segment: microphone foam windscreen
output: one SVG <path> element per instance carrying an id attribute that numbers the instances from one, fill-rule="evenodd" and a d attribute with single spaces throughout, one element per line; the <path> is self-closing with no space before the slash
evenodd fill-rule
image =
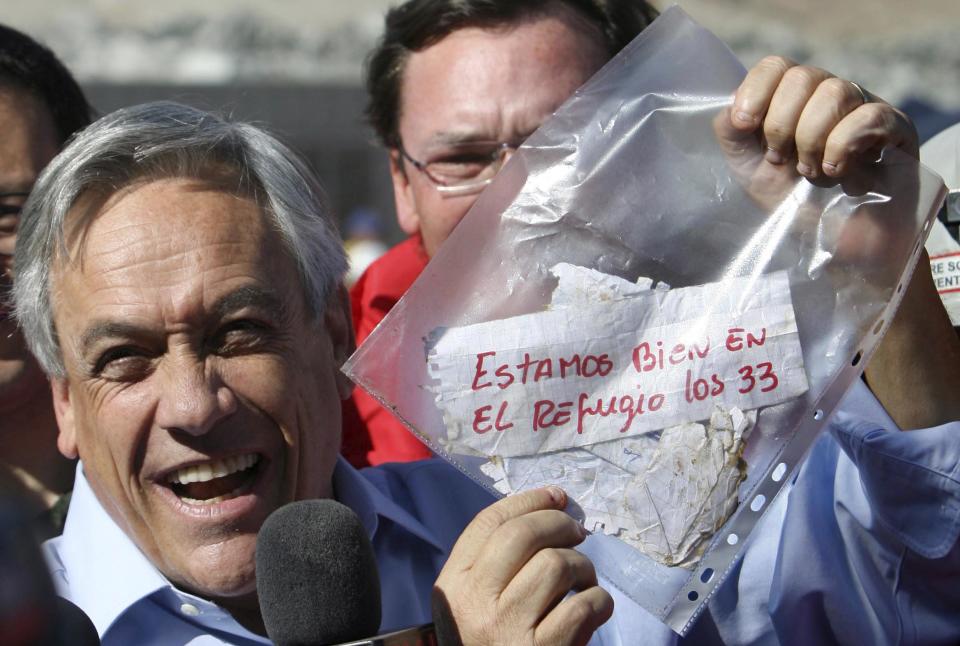
<path id="1" fill-rule="evenodd" d="M 288 504 L 270 515 L 259 532 L 256 553 L 257 590 L 263 618 L 269 637 L 279 646 L 295 646 L 336 643 L 359 639 L 377 634 L 381 619 L 381 603 L 379 579 L 375 558 L 366 531 L 352 510 L 332 500 L 308 500 Z"/>

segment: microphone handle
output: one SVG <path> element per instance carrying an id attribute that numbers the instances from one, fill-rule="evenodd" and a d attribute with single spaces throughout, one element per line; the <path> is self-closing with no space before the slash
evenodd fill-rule
<path id="1" fill-rule="evenodd" d="M 339 646 L 438 646 L 434 623 L 430 623 L 368 638 L 337 645 Z"/>

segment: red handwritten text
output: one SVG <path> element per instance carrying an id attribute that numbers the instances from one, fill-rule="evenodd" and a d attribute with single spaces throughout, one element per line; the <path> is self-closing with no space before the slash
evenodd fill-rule
<path id="1" fill-rule="evenodd" d="M 478 434 L 483 434 L 495 428 L 498 431 L 503 431 L 513 427 L 513 423 L 504 423 L 503 418 L 509 402 L 503 401 L 500 406 L 494 424 L 490 425 L 490 411 L 492 411 L 492 405 L 485 405 L 475 410 L 474 414 L 474 418 L 472 426 L 474 431 Z"/>
<path id="2" fill-rule="evenodd" d="M 475 371 L 471 386 L 474 392 L 494 385 L 494 381 L 486 375 L 490 375 L 489 363 L 497 366 L 493 370 L 497 388 L 503 390 L 518 382 L 524 385 L 530 382 L 536 383 L 542 380 L 556 378 L 565 379 L 569 377 L 604 377 L 612 371 L 613 363 L 606 353 L 598 355 L 576 353 L 568 357 L 556 357 L 532 358 L 529 353 L 524 353 L 524 359 L 518 364 L 503 363 L 496 365 L 494 359 L 496 351 L 477 353 Z"/>
<path id="3" fill-rule="evenodd" d="M 710 350 L 710 342 L 708 337 L 703 343 L 694 343 L 688 346 L 682 343 L 677 343 L 667 352 L 664 348 L 664 342 L 659 340 L 652 344 L 647 341 L 642 342 L 633 349 L 632 359 L 635 370 L 639 373 L 657 370 L 661 370 L 670 365 L 678 365 L 687 361 L 706 358 Z"/>
<path id="4" fill-rule="evenodd" d="M 726 339 L 725 346 L 729 352 L 741 351 L 744 347 L 744 339 L 742 335 L 746 330 L 741 327 L 732 327 L 728 329 L 728 335 Z M 755 346 L 763 346 L 766 340 L 766 328 L 761 328 L 760 332 L 758 337 L 749 332 L 746 332 L 746 348 L 751 348 Z"/>

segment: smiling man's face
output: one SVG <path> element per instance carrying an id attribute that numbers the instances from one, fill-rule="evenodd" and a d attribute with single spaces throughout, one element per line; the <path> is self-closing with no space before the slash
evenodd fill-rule
<path id="1" fill-rule="evenodd" d="M 257 531 L 270 512 L 292 500 L 332 496 L 331 478 L 340 442 L 340 398 L 349 391 L 338 369 L 350 346 L 349 320 L 340 291 L 331 298 L 326 314 L 318 320 L 308 311 L 296 266 L 255 203 L 189 179 L 161 179 L 128 187 L 106 200 L 86 227 L 85 236 L 68 237 L 72 259 L 56 264 L 53 278 L 55 322 L 68 377 L 54 382 L 54 399 L 61 431 L 58 445 L 66 456 L 80 455 L 88 481 L 106 510 L 156 566 L 177 586 L 226 605 L 255 608 L 254 554 Z"/>

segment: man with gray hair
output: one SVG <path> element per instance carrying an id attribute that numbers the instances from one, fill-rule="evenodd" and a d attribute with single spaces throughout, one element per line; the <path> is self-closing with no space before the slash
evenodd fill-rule
<path id="1" fill-rule="evenodd" d="M 85 129 L 44 171 L 24 209 L 16 254 L 15 309 L 31 348 L 51 378 L 61 452 L 81 460 L 64 534 L 46 545 L 59 591 L 89 614 L 105 644 L 267 644 L 256 593 L 254 554 L 257 534 L 267 515 L 290 500 L 333 497 L 355 510 L 371 538 L 380 572 L 384 630 L 430 621 L 432 592 L 446 644 L 538 644 L 633 643 L 641 634 L 651 643 L 672 643 L 677 638 L 619 592 L 601 588 L 589 558 L 572 549 L 586 538 L 583 529 L 563 511 L 567 496 L 555 487 L 528 491 L 497 501 L 445 463 L 434 460 L 355 471 L 339 457 L 340 401 L 350 390 L 338 367 L 353 347 L 345 293 L 339 282 L 346 263 L 316 180 L 289 149 L 259 129 L 168 102 L 119 110 Z M 778 615 L 809 617 L 806 579 L 779 576 L 814 564 L 789 536 L 813 533 L 830 494 L 816 476 L 831 470 L 837 448 L 815 452 L 816 464 L 800 475 L 784 511 L 791 534 L 765 532 L 724 586 L 745 605 Z M 928 557 L 901 555 L 903 590 L 924 592 L 916 578 L 926 566 L 940 568 L 934 583 L 944 582 L 955 559 L 930 560 L 951 545 L 924 545 Z M 882 526 L 863 542 L 823 534 L 816 540 L 839 553 L 867 554 L 905 528 Z M 885 443 L 841 423 L 852 450 L 881 466 L 866 473 L 883 473 Z M 931 483 L 927 511 L 950 502 L 953 490 L 936 491 L 937 474 L 914 472 L 916 480 Z M 821 593 L 846 610 L 844 591 L 862 582 L 859 569 Z M 889 597 L 882 581 L 871 581 L 865 591 L 885 604 Z M 706 638 L 695 643 L 757 643 L 742 632 L 738 639 Z M 871 510 L 853 509 L 857 522 L 872 523 Z M 853 468 L 836 470 L 837 478 L 856 478 Z M 955 434 L 955 424 L 933 433 Z M 767 589 L 753 584 L 771 576 Z M 927 534 L 951 535 L 950 527 Z"/>
<path id="2" fill-rule="evenodd" d="M 146 596 L 165 578 L 196 594 L 221 599 L 241 622 L 256 627 L 257 604 L 247 599 L 253 590 L 253 553 L 257 528 L 273 509 L 295 497 L 329 495 L 338 430 L 319 423 L 338 399 L 335 364 L 351 348 L 336 284 L 345 263 L 328 220 L 316 217 L 319 192 L 306 174 L 257 130 L 224 125 L 188 109 L 159 105 L 113 114 L 82 134 L 46 169 L 24 209 L 16 254 L 15 310 L 32 351 L 52 381 L 61 453 L 82 460 L 65 534 L 51 548 L 68 596 L 90 615 L 108 644 L 113 631 L 130 636 L 115 594 L 130 587 Z M 150 580 L 138 575 L 145 567 L 127 547 L 124 533 L 161 572 Z M 298 418 L 315 425 L 310 434 L 299 434 Z M 330 364 L 327 370 L 305 365 L 312 361 Z M 309 345 L 291 348 L 292 337 Z"/>
<path id="3" fill-rule="evenodd" d="M 383 631 L 430 620 L 433 583 L 467 522 L 493 498 L 440 460 L 356 472 L 340 458 L 340 400 L 350 393 L 339 367 L 353 348 L 346 294 L 340 282 L 347 263 L 316 180 L 292 151 L 262 130 L 173 103 L 156 103 L 119 110 L 88 127 L 45 169 L 24 209 L 16 255 L 15 308 L 29 346 L 51 379 L 61 453 L 81 460 L 64 534 L 45 545 L 59 591 L 89 614 L 105 644 L 266 643 L 255 583 L 255 549 L 258 530 L 272 511 L 293 500 L 334 497 L 357 512 L 371 537 L 381 576 Z M 461 554 L 487 535 L 499 536 L 498 549 L 477 563 L 473 573 L 487 581 L 514 578 L 510 568 L 549 548 L 562 550 L 539 573 L 515 586 L 518 604 L 541 618 L 537 641 L 550 644 L 585 643 L 613 609 L 587 558 L 569 548 L 585 539 L 581 527 L 563 512 L 567 497 L 559 490 L 545 488 L 495 503 L 477 515 Z M 443 616 L 454 628 L 461 618 L 455 613 Z M 558 606 L 554 603 L 572 590 L 578 592 Z"/>

